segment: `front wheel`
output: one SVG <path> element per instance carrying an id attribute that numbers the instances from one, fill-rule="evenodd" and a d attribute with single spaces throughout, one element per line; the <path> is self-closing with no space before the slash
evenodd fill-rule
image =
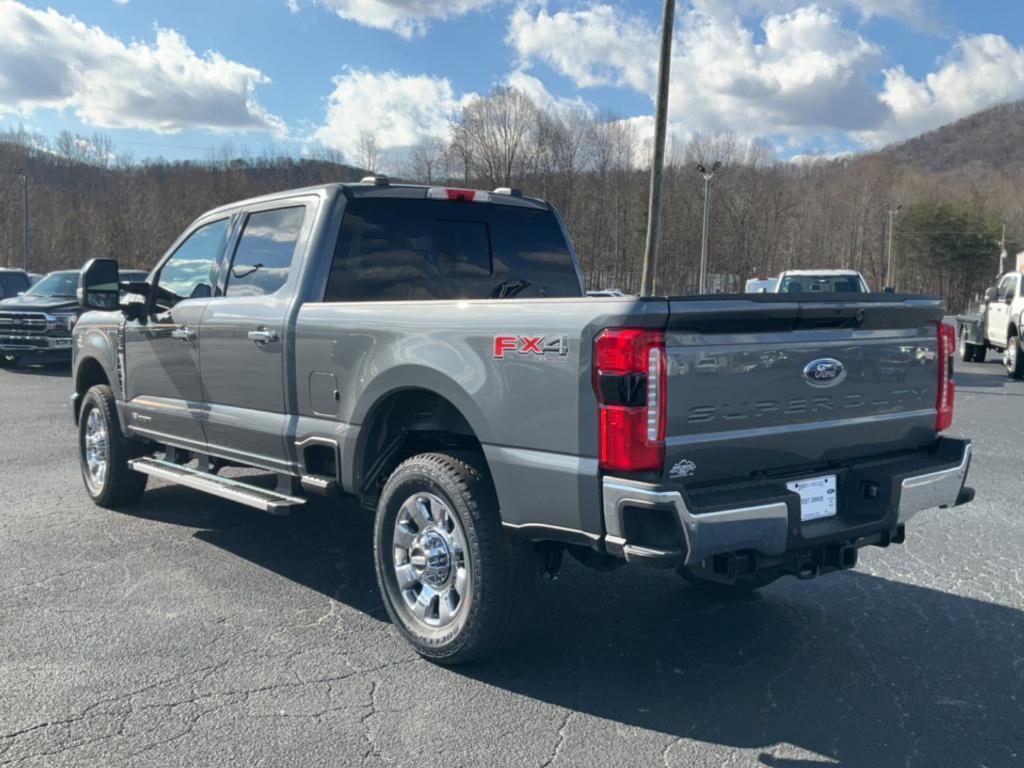
<path id="1" fill-rule="evenodd" d="M 1004 363 L 1006 367 L 1008 375 L 1011 379 L 1019 380 L 1024 379 L 1024 350 L 1022 352 L 1020 335 L 1009 338 L 1006 350 L 1004 353 Z"/>
<path id="2" fill-rule="evenodd" d="M 510 539 L 502 529 L 496 496 L 488 477 L 473 463 L 446 454 L 430 453 L 409 458 L 392 473 L 383 490 L 376 515 L 374 545 L 376 574 L 384 604 L 394 624 L 420 655 L 443 664 L 456 664 L 482 657 L 512 643 L 524 624 L 523 611 L 528 602 L 533 576 L 532 550 L 528 544 Z"/>
<path id="3" fill-rule="evenodd" d="M 79 420 L 80 466 L 87 491 L 95 504 L 103 507 L 114 508 L 138 501 L 145 489 L 147 476 L 129 469 L 128 461 L 143 454 L 143 448 L 140 444 L 123 436 L 118 422 L 114 394 L 108 385 L 97 385 L 90 388 L 83 399 Z"/>

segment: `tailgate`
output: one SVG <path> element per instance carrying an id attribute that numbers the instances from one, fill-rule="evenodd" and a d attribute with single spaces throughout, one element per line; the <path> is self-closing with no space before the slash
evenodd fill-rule
<path id="1" fill-rule="evenodd" d="M 666 337 L 667 368 L 666 475 L 695 484 L 748 477 L 755 474 L 807 470 L 837 462 L 918 448 L 934 442 L 938 380 L 937 325 L 944 315 L 939 300 L 888 296 L 867 296 L 861 301 L 792 298 L 781 294 L 746 298 L 698 298 L 671 300 Z"/>

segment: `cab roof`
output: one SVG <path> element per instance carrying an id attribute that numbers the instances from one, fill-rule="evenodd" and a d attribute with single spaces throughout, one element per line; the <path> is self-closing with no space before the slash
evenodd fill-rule
<path id="1" fill-rule="evenodd" d="M 441 185 L 432 185 L 393 183 L 384 176 L 371 176 L 357 183 L 330 183 L 281 191 L 225 204 L 203 214 L 203 218 L 215 213 L 232 211 L 239 208 L 267 203 L 311 194 L 332 197 L 341 194 L 348 198 L 379 197 L 392 198 L 449 200 L 453 202 L 482 202 L 546 210 L 551 210 L 551 206 L 541 199 L 525 196 L 516 190 L 501 188 L 491 191 Z"/>

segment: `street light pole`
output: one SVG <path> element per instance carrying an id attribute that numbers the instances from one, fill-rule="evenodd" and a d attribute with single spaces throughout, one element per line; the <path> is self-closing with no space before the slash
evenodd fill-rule
<path id="1" fill-rule="evenodd" d="M 28 189 L 28 182 L 27 171 L 22 168 L 16 168 L 15 173 L 20 176 L 22 183 L 23 225 L 23 229 L 22 233 L 23 237 L 23 269 L 28 273 L 29 265 L 29 212 Z"/>
<path id="2" fill-rule="evenodd" d="M 895 208 L 891 207 L 887 209 L 889 227 L 888 232 L 887 263 L 885 285 L 895 287 L 892 278 L 894 277 L 893 268 L 893 241 L 894 219 L 903 206 L 898 204 Z"/>
<path id="3" fill-rule="evenodd" d="M 710 205 L 711 183 L 715 173 L 721 168 L 721 162 L 716 161 L 709 170 L 701 164 L 697 164 L 697 170 L 701 173 L 704 180 L 704 204 L 702 238 L 698 293 L 705 294 L 707 287 L 707 278 L 710 222 Z"/>
<path id="4" fill-rule="evenodd" d="M 653 292 L 657 261 L 660 229 L 661 198 L 667 126 L 668 95 L 671 61 L 672 37 L 674 29 L 675 0 L 665 0 L 662 28 L 657 97 L 654 148 L 651 177 L 647 229 L 640 296 L 651 296 Z"/>

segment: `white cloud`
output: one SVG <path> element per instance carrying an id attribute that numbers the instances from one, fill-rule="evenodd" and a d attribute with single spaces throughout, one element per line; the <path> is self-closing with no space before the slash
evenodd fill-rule
<path id="1" fill-rule="evenodd" d="M 0 2 L 0 114 L 29 115 L 39 108 L 70 109 L 87 125 L 104 128 L 132 128 L 172 134 L 189 128 L 219 131 L 270 131 L 282 136 L 286 129 L 281 119 L 268 113 L 255 99 L 256 86 L 270 81 L 259 70 L 227 59 L 215 51 L 197 55 L 178 32 L 158 28 L 154 45 L 135 41 L 127 44 L 101 30 L 51 9 L 39 12 L 11 0 Z"/>
<path id="2" fill-rule="evenodd" d="M 681 15 L 674 43 L 670 105 L 675 131 L 731 129 L 744 136 L 796 131 L 819 132 L 865 129 L 881 123 L 887 111 L 866 79 L 880 67 L 882 49 L 843 26 L 837 12 L 814 5 L 763 17 L 763 39 L 759 41 L 734 4 L 708 0 L 697 0 Z M 657 33 L 636 18 L 627 17 L 610 5 L 595 4 L 584 10 L 549 13 L 545 6 L 520 6 L 510 19 L 509 39 L 527 66 L 533 60 L 544 61 L 579 86 L 619 85 L 653 96 L 656 74 Z"/>
<path id="3" fill-rule="evenodd" d="M 657 49 L 657 37 L 655 31 L 641 20 L 627 16 L 610 5 L 596 4 L 587 9 L 549 13 L 546 7 L 535 8 L 521 4 L 511 16 L 507 40 L 525 62 L 538 58 L 573 80 L 580 88 L 609 85 L 626 86 L 646 92 L 655 86 L 650 63 Z"/>
<path id="4" fill-rule="evenodd" d="M 595 106 L 580 96 L 574 98 L 558 97 L 552 94 L 540 79 L 522 70 L 515 70 L 504 78 L 504 85 L 518 90 L 529 96 L 538 107 L 549 112 L 558 112 L 566 110 L 581 110 L 588 113 L 593 113 L 597 111 Z"/>
<path id="5" fill-rule="evenodd" d="M 364 70 L 349 70 L 333 79 L 334 89 L 329 97 L 325 121 L 312 136 L 325 146 L 352 154 L 362 134 L 372 134 L 382 150 L 411 147 L 424 137 L 433 136 L 445 138 L 449 137 L 452 117 L 476 94 L 456 95 L 449 80 L 426 75 L 404 76 L 393 72 L 375 73 Z"/>
<path id="6" fill-rule="evenodd" d="M 332 10 L 343 18 L 368 27 L 391 31 L 407 39 L 424 34 L 430 20 L 442 20 L 458 17 L 493 4 L 497 0 L 317 0 L 320 4 Z"/>
<path id="7" fill-rule="evenodd" d="M 861 132 L 856 136 L 864 143 L 873 146 L 907 138 L 950 122 L 1003 101 L 1024 98 L 1024 48 L 1015 47 L 1001 35 L 988 34 L 962 37 L 947 57 L 940 62 L 937 70 L 928 74 L 921 80 L 914 79 L 900 66 L 885 70 L 881 98 L 891 111 L 891 116 L 878 129 Z"/>
<path id="8" fill-rule="evenodd" d="M 817 0 L 815 4 L 821 7 L 840 9 L 848 8 L 854 11 L 864 20 L 878 17 L 885 17 L 898 19 L 920 24 L 926 20 L 925 0 Z M 788 12 L 809 4 L 804 0 L 737 0 L 735 5 L 743 14 Z"/>

